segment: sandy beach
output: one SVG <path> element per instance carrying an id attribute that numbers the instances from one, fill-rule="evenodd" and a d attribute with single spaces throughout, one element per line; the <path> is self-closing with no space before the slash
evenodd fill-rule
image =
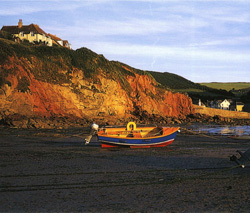
<path id="1" fill-rule="evenodd" d="M 177 135 L 176 140 L 169 146 L 162 148 L 134 149 L 122 148 L 102 149 L 95 137 L 88 146 L 84 145 L 82 137 L 75 137 L 87 129 L 55 130 L 25 130 L 1 128 L 0 139 L 0 197 L 1 201 L 0 212 L 142 212 L 249 212 L 250 208 L 250 168 L 249 163 L 244 169 L 237 167 L 235 163 L 229 160 L 229 156 L 236 154 L 236 150 L 244 151 L 249 148 L 250 144 L 249 140 L 236 140 L 223 136 L 216 136 L 216 139 L 202 135 L 189 135 L 181 133 Z"/>

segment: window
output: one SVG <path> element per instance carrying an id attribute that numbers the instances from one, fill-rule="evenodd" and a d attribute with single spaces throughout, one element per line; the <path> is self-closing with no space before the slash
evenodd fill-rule
<path id="1" fill-rule="evenodd" d="M 23 37 L 24 37 L 24 32 L 20 32 L 20 36 Z"/>
<path id="2" fill-rule="evenodd" d="M 31 32 L 31 36 L 34 37 L 35 35 L 35 34 L 32 30 Z"/>

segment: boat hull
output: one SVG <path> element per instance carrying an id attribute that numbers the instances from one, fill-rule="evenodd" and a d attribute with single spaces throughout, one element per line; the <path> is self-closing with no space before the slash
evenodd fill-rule
<path id="1" fill-rule="evenodd" d="M 98 138 L 101 143 L 102 148 L 119 147 L 139 148 L 161 147 L 164 147 L 172 143 L 174 140 L 178 130 L 178 128 L 175 128 L 177 129 L 173 132 L 167 135 L 157 136 L 158 137 L 140 138 L 125 138 L 113 137 L 98 135 Z"/>
<path id="2" fill-rule="evenodd" d="M 171 144 L 174 140 L 173 138 L 172 140 L 171 140 L 157 144 L 142 144 L 136 145 L 115 143 L 106 142 L 102 141 L 101 143 L 101 147 L 104 148 L 120 147 L 137 148 L 145 148 L 160 147 L 164 147 Z"/>

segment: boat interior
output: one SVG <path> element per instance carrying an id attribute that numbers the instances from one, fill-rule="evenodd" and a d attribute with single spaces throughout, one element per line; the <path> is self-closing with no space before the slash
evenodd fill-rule
<path id="1" fill-rule="evenodd" d="M 123 138 L 127 137 L 134 138 L 140 138 L 158 136 L 163 135 L 163 128 L 159 127 L 154 127 L 152 128 L 146 128 L 134 130 L 129 130 L 129 131 L 125 129 L 109 128 L 105 128 L 101 129 L 98 133 L 99 135 L 117 137 L 121 137 Z"/>
<path id="2" fill-rule="evenodd" d="M 142 127 L 136 128 L 136 126 L 134 122 L 129 122 L 126 128 L 103 128 L 99 129 L 98 134 L 100 136 L 114 137 L 125 138 L 143 138 L 156 137 L 170 134 L 173 132 L 177 131 L 179 128 L 173 127 Z"/>

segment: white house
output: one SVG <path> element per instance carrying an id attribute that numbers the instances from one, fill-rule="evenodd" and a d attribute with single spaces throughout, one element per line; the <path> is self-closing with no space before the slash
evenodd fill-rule
<path id="1" fill-rule="evenodd" d="M 61 46 L 71 49 L 71 45 L 67 40 L 63 40 L 55 35 L 49 34 L 48 34 L 53 40 L 54 43 Z"/>
<path id="2" fill-rule="evenodd" d="M 3 26 L 1 30 L 7 32 L 11 34 L 15 37 L 17 41 L 23 40 L 27 40 L 31 43 L 39 42 L 43 42 L 45 44 L 49 46 L 51 46 L 54 44 L 58 45 L 71 49 L 71 45 L 70 44 L 67 40 L 63 40 L 60 38 L 54 35 L 50 34 L 48 34 L 39 27 L 39 25 L 33 24 L 27 25 L 23 25 L 22 19 L 20 19 L 17 26 Z"/>
<path id="3" fill-rule="evenodd" d="M 225 110 L 229 110 L 230 104 L 231 104 L 230 101 L 229 101 L 226 99 L 220 103 L 220 108 Z"/>
<path id="4" fill-rule="evenodd" d="M 20 19 L 17 26 L 3 26 L 1 30 L 7 32 L 11 34 L 15 37 L 21 40 L 27 40 L 31 43 L 38 42 L 44 42 L 46 45 L 51 46 L 52 46 L 52 41 L 51 37 L 38 26 L 39 25 L 33 24 L 27 25 L 23 25 L 22 19 Z"/>

